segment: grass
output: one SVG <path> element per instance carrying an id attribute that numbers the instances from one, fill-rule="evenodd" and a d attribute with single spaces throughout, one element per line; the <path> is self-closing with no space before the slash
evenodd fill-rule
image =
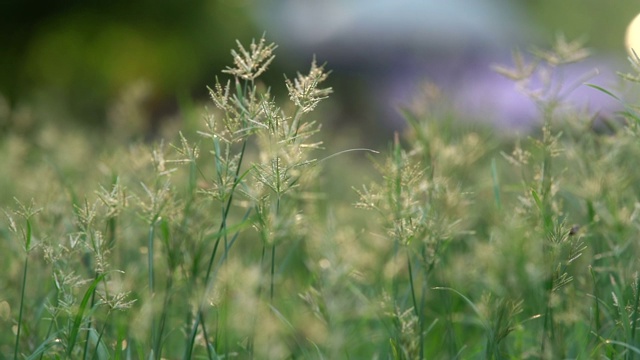
<path id="1" fill-rule="evenodd" d="M 381 153 L 366 149 L 336 150 L 322 143 L 316 108 L 332 91 L 322 86 L 329 73 L 314 61 L 308 73 L 285 80 L 289 101 L 277 101 L 259 77 L 272 61 L 276 47 L 262 39 L 232 52 L 234 66 L 224 71 L 229 81 L 217 81 L 210 90 L 213 106 L 200 125 L 187 125 L 171 142 L 142 143 L 115 127 L 108 135 L 102 147 L 94 146 L 85 132 L 50 128 L 7 134 L 0 151 L 7 177 L 1 180 L 8 192 L 2 195 L 5 219 L 0 225 L 2 244 L 0 286 L 0 354 L 4 358 L 124 359 L 319 358 L 467 359 L 576 358 L 634 359 L 640 355 L 637 327 L 640 293 L 638 278 L 640 215 L 639 122 L 632 103 L 602 132 L 591 115 L 564 109 L 556 85 L 547 92 L 529 91 L 540 108 L 540 127 L 520 137 L 504 136 L 488 128 L 450 119 L 440 111 L 437 119 L 423 109 L 406 109 L 407 129 Z M 540 51 L 538 63 L 526 64 L 523 56 L 515 55 L 516 68 L 496 69 L 522 83 L 539 71 L 561 71 L 564 63 L 582 60 L 584 53 L 575 43 L 560 40 L 553 53 Z"/>

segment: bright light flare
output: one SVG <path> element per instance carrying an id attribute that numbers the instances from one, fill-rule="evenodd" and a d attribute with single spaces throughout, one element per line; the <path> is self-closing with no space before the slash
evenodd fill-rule
<path id="1" fill-rule="evenodd" d="M 635 59 L 640 56 L 640 14 L 638 14 L 631 22 L 627 28 L 625 39 L 625 45 L 628 52 L 631 57 Z"/>

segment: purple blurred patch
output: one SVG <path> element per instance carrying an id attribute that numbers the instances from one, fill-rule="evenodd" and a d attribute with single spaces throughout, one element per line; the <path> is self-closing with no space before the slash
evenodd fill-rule
<path id="1" fill-rule="evenodd" d="M 613 118 L 623 107 L 618 100 L 603 92 L 586 84 L 593 84 L 614 92 L 620 87 L 620 80 L 614 69 L 621 67 L 615 61 L 594 58 L 572 64 L 563 65 L 550 70 L 548 83 L 543 80 L 537 71 L 527 82 L 517 82 L 498 73 L 491 68 L 496 63 L 509 68 L 511 60 L 506 56 L 499 59 L 503 61 L 489 61 L 490 57 L 477 57 L 467 61 L 428 63 L 423 66 L 399 67 L 410 71 L 401 72 L 397 71 L 385 77 L 386 86 L 375 86 L 377 99 L 385 106 L 384 112 L 387 118 L 393 121 L 401 121 L 395 113 L 398 106 L 407 106 L 417 94 L 421 83 L 425 81 L 432 82 L 444 92 L 444 98 L 449 99 L 450 110 L 459 118 L 470 121 L 482 121 L 503 128 L 526 130 L 542 121 L 541 107 L 527 92 L 538 92 L 542 101 L 559 100 L 556 116 L 571 111 L 582 112 L 598 117 Z"/>

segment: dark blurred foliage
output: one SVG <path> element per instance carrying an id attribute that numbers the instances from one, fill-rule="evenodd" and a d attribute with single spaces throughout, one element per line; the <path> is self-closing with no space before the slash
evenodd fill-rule
<path id="1" fill-rule="evenodd" d="M 207 1 L 203 0 L 181 1 L 126 1 L 90 2 L 74 0 L 62 1 L 0 1 L 0 41 L 3 45 L 0 51 L 0 93 L 7 98 L 10 105 L 45 98 L 46 102 L 67 110 L 71 118 L 99 125 L 105 115 L 105 104 L 132 82 L 143 80 L 149 83 L 153 95 L 149 106 L 152 112 L 160 112 L 173 106 L 175 94 L 188 94 L 194 89 L 200 88 L 205 91 L 205 87 L 229 60 L 229 49 L 235 45 L 235 39 L 249 37 L 255 34 L 247 17 L 247 4 L 242 1 Z"/>

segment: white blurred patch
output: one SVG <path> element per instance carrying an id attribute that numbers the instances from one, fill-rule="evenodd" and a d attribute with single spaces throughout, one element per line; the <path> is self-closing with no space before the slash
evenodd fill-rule
<path id="1" fill-rule="evenodd" d="M 631 22 L 628 26 L 626 31 L 625 42 L 626 48 L 630 56 L 635 59 L 638 56 L 640 56 L 640 14 L 638 14 Z"/>

